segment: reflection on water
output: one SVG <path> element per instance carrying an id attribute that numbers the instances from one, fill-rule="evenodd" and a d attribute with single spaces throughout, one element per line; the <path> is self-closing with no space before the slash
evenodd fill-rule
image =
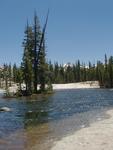
<path id="1" fill-rule="evenodd" d="M 48 112 L 44 111 L 29 111 L 25 113 L 25 119 L 24 117 L 25 122 L 24 123 L 24 127 L 32 126 L 36 125 L 40 123 L 44 123 L 44 118 L 46 118 L 45 121 L 47 120 L 48 116 Z"/>
<path id="2" fill-rule="evenodd" d="M 52 144 L 55 140 L 59 139 L 68 134 L 72 134 L 73 132 L 82 128 L 90 125 L 91 122 L 97 121 L 109 116 L 105 115 L 104 111 L 113 106 L 113 96 L 112 91 L 103 89 L 83 89 L 79 90 L 78 89 L 74 90 L 66 90 L 58 91 L 53 95 L 45 96 L 41 96 L 37 98 L 31 99 L 33 100 L 27 99 L 2 99 L 1 97 L 0 103 L 0 107 L 6 106 L 11 108 L 13 110 L 10 112 L 0 112 L 0 150 L 27 150 L 34 150 L 38 148 L 40 150 L 49 150 Z"/>

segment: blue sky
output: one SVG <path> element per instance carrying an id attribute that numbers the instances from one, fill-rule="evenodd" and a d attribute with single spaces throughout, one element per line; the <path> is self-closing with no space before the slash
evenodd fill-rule
<path id="1" fill-rule="evenodd" d="M 49 6 L 50 11 L 49 20 L 47 28 L 46 37 L 47 55 L 48 59 L 52 59 L 52 62 L 57 61 L 60 63 L 73 62 L 73 63 L 78 59 L 84 62 L 88 62 L 89 60 L 94 63 L 98 59 L 103 61 L 105 52 L 108 56 L 113 55 L 113 0 L 0 0 L 0 64 L 7 62 L 7 63 L 11 62 L 13 64 L 15 61 L 18 65 L 21 61 L 23 52 L 22 43 L 24 36 L 24 31 L 27 18 L 32 25 L 33 21 L 34 10 L 36 10 L 40 20 L 40 24 L 43 26 L 48 8 Z"/>

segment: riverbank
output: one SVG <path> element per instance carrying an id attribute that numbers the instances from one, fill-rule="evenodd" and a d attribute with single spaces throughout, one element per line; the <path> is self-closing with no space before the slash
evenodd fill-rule
<path id="1" fill-rule="evenodd" d="M 60 141 L 54 142 L 53 148 L 52 146 L 51 150 L 64 150 L 62 149 L 69 150 L 112 150 L 113 148 L 113 141 L 112 143 L 113 137 L 113 110 L 109 110 L 107 113 L 110 117 L 107 119 L 100 121 L 97 122 L 92 124 L 88 127 L 82 129 L 74 133 L 73 134 L 63 138 Z"/>
<path id="2" fill-rule="evenodd" d="M 66 89 L 75 89 L 88 88 L 100 88 L 99 83 L 98 81 L 87 81 L 85 82 L 72 83 L 64 84 L 53 84 L 53 90 Z"/>
<path id="3" fill-rule="evenodd" d="M 84 82 L 73 83 L 61 84 L 52 84 L 53 88 L 53 90 L 69 89 L 76 89 L 91 88 L 100 88 L 99 83 L 98 81 L 88 81 Z M 16 93 L 18 89 L 18 86 L 16 84 L 12 84 L 14 85 L 8 88 L 8 89 L 10 93 Z M 0 93 L 5 93 L 5 90 L 1 89 L 0 88 Z M 25 84 L 22 84 L 22 88 L 25 88 Z M 39 84 L 37 88 L 39 89 L 40 85 Z"/>

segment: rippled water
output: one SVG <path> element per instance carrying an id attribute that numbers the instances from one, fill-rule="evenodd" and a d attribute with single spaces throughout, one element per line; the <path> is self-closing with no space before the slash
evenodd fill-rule
<path id="1" fill-rule="evenodd" d="M 78 89 L 74 90 L 66 90 L 56 91 L 53 95 L 45 96 L 40 96 L 34 99 L 25 99 L 27 98 L 19 99 L 6 99 L 0 98 L 0 107 L 10 107 L 12 111 L 10 112 L 0 112 L 0 150 L 30 150 L 34 149 L 38 150 L 49 150 L 55 140 L 57 140 L 68 134 L 72 134 L 73 132 L 82 128 L 90 125 L 91 122 L 97 121 L 105 118 L 106 117 L 110 117 L 105 114 L 106 110 L 113 107 L 113 91 L 109 90 L 101 89 Z"/>

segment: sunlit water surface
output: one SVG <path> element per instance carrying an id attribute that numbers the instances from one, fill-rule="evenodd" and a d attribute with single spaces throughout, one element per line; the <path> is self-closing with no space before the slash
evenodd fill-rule
<path id="1" fill-rule="evenodd" d="M 12 112 L 0 112 L 0 150 L 50 150 L 55 141 L 59 140 L 63 137 L 76 131 L 82 128 L 89 126 L 93 122 L 99 121 L 103 119 L 110 117 L 106 115 L 106 110 L 113 108 L 113 91 L 108 89 L 109 90 L 103 89 L 77 89 L 75 90 L 66 90 L 56 91 L 53 95 L 43 96 L 39 96 L 38 98 L 30 99 L 23 98 L 15 99 L 6 99 L 0 98 L 0 108 L 5 106 L 11 108 Z"/>

